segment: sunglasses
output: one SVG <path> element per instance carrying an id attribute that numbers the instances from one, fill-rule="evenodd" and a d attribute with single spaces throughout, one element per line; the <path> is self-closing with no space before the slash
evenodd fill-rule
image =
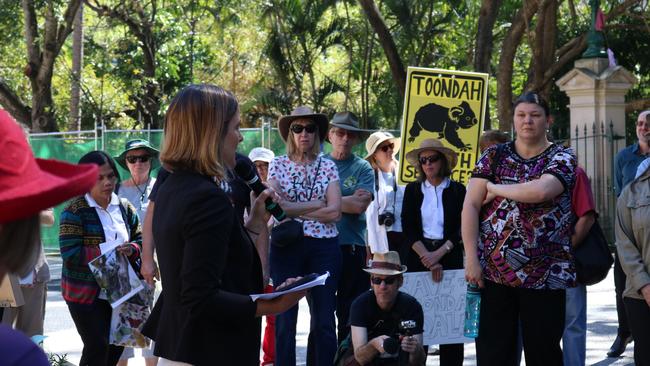
<path id="1" fill-rule="evenodd" d="M 392 150 L 394 149 L 394 145 L 395 144 L 391 143 L 380 147 L 379 149 L 383 152 L 388 152 L 388 150 Z"/>
<path id="2" fill-rule="evenodd" d="M 295 134 L 299 134 L 303 132 L 303 130 L 310 134 L 316 133 L 317 127 L 315 124 L 302 125 L 300 124 L 295 124 L 290 127 L 291 131 Z"/>
<path id="3" fill-rule="evenodd" d="M 382 281 L 383 282 L 387 285 L 391 285 L 395 283 L 397 281 L 398 277 L 394 276 L 394 277 L 381 278 L 377 277 L 372 277 L 371 280 L 372 284 L 377 285 L 381 285 Z"/>
<path id="4" fill-rule="evenodd" d="M 151 158 L 151 156 L 147 155 L 131 155 L 133 156 L 128 156 L 126 157 L 126 161 L 129 163 L 134 164 L 139 161 L 140 162 L 144 163 L 148 162 Z"/>
<path id="5" fill-rule="evenodd" d="M 338 129 L 334 131 L 334 134 L 340 138 L 342 138 L 346 136 L 347 134 L 348 138 L 349 139 L 353 139 L 357 137 L 358 135 L 359 134 L 355 131 L 351 131 L 343 129 Z"/>
<path id="6" fill-rule="evenodd" d="M 435 154 L 437 155 L 433 155 L 426 157 L 420 157 L 419 159 L 419 163 L 422 165 L 424 165 L 428 163 L 434 163 L 440 160 L 443 157 L 439 154 Z"/>

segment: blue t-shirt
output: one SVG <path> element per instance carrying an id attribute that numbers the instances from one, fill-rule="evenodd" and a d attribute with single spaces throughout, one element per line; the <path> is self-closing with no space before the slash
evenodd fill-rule
<path id="1" fill-rule="evenodd" d="M 336 164 L 339 174 L 339 180 L 342 196 L 352 196 L 357 189 L 364 189 L 372 194 L 374 191 L 374 173 L 372 168 L 367 161 L 353 154 L 347 160 L 336 160 L 329 153 L 324 156 L 331 160 Z M 365 239 L 366 223 L 365 213 L 357 214 L 353 214 L 343 213 L 340 221 L 336 223 L 339 234 L 339 243 L 342 245 L 348 245 L 352 244 L 362 246 L 366 245 Z"/>
<path id="2" fill-rule="evenodd" d="M 643 155 L 639 150 L 639 144 L 636 143 L 623 149 L 616 155 L 614 168 L 615 186 L 615 192 L 618 197 L 625 186 L 631 182 L 635 177 L 637 169 L 640 164 L 647 156 Z"/>

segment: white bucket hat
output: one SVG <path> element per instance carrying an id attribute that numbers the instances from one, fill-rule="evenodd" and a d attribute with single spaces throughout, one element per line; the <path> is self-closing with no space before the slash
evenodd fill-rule
<path id="1" fill-rule="evenodd" d="M 271 161 L 275 156 L 274 152 L 272 150 L 262 147 L 257 147 L 255 148 L 254 148 L 250 151 L 248 156 L 250 160 L 254 162 L 259 161 L 270 163 Z"/>

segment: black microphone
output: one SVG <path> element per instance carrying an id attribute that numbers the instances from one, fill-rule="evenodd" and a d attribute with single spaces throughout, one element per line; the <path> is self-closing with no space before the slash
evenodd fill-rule
<path id="1" fill-rule="evenodd" d="M 254 167 L 249 164 L 243 159 L 237 159 L 234 171 L 255 193 L 257 195 L 261 194 L 267 187 L 261 182 Z M 279 221 L 286 219 L 286 214 L 280 206 L 269 197 L 265 201 L 265 208 Z"/>
<path id="2" fill-rule="evenodd" d="M 389 338 L 384 339 L 383 344 L 382 346 L 385 352 L 389 354 L 394 354 L 398 352 L 399 348 L 399 344 L 398 340 L 389 337 Z"/>

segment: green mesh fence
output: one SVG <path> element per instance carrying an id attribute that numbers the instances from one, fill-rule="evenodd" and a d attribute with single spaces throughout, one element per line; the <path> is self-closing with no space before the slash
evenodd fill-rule
<path id="1" fill-rule="evenodd" d="M 94 150 L 103 150 L 112 156 L 118 156 L 122 151 L 127 141 L 138 138 L 149 140 L 154 147 L 159 148 L 163 137 L 162 130 L 123 130 L 115 131 L 107 130 L 97 134 L 93 131 L 87 131 L 77 134 L 39 134 L 30 136 L 31 145 L 35 156 L 40 158 L 55 159 L 75 163 L 85 154 Z M 239 144 L 238 151 L 244 154 L 248 154 L 250 150 L 256 147 L 263 146 L 272 149 L 277 156 L 285 153 L 285 145 L 276 129 L 263 129 L 242 129 L 244 140 Z M 42 241 L 47 252 L 59 252 L 58 238 L 60 213 L 66 207 L 67 202 L 54 207 L 55 221 L 53 227 L 42 227 Z M 366 156 L 365 144 L 361 143 L 355 146 L 353 151 L 360 156 Z M 130 173 L 118 165 L 119 172 L 122 180 L 130 178 Z M 331 152 L 331 144 L 324 142 L 322 151 Z M 390 131 L 398 136 L 400 131 Z"/>

